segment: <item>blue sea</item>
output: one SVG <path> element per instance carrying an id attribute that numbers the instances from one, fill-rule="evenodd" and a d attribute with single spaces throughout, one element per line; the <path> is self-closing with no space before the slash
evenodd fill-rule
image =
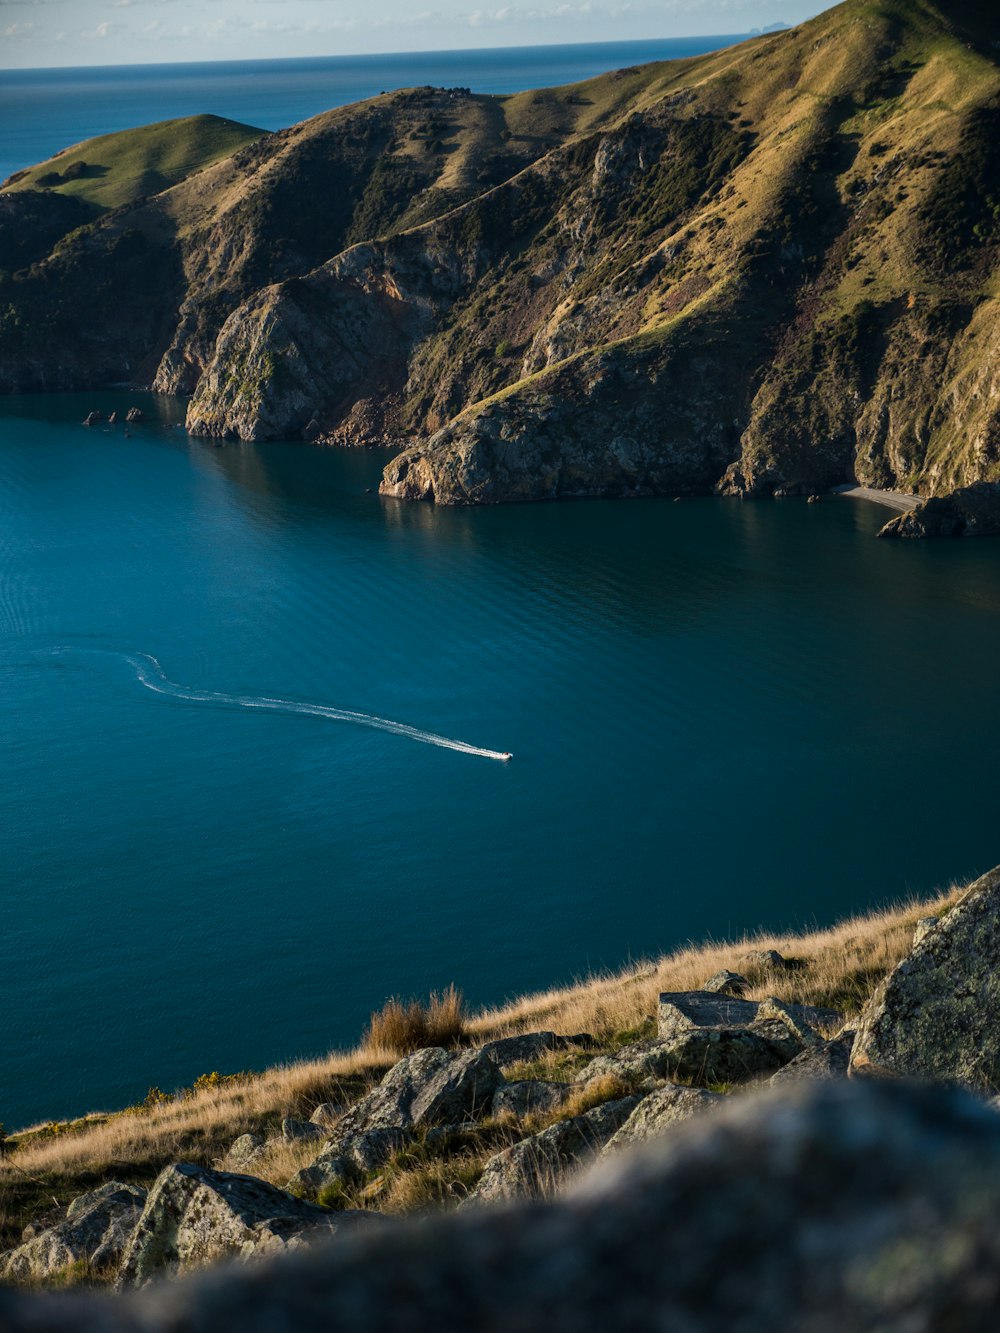
<path id="1" fill-rule="evenodd" d="M 478 93 L 499 94 L 575 82 L 619 67 L 702 54 L 743 40 L 739 34 L 727 36 L 382 55 L 29 70 L 0 70 L 0 180 L 86 138 L 167 119 L 209 112 L 269 130 L 283 128 L 323 111 L 394 89 L 413 86 L 470 87 Z"/>
<path id="2" fill-rule="evenodd" d="M 885 512 L 860 502 L 615 501 L 455 510 L 383 501 L 374 492 L 386 455 L 283 443 L 214 445 L 187 437 L 178 400 L 102 392 L 0 400 L 0 1116 L 9 1126 L 137 1101 L 152 1082 L 169 1090 L 207 1071 L 255 1068 L 353 1042 L 387 994 L 421 995 L 454 981 L 474 1004 L 493 1002 L 708 936 L 819 923 L 982 871 L 1000 859 L 996 842 L 1000 544 L 991 541 L 889 544 L 874 539 Z M 234 97 L 247 72 L 211 78 L 183 102 L 184 77 L 157 93 L 121 72 L 87 75 L 105 89 L 27 155 L 118 123 L 206 108 L 268 124 L 297 118 L 333 100 L 318 84 L 298 106 L 288 88 L 258 114 Z M 148 421 L 135 429 L 80 426 L 85 413 L 144 406 Z M 438 74 L 414 60 L 397 82 L 473 81 L 468 64 Z M 503 86 L 551 79 L 561 56 L 550 52 L 545 74 L 510 64 Z"/>

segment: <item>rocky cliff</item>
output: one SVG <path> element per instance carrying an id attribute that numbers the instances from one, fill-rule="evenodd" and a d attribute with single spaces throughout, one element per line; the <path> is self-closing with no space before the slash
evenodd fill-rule
<path id="1" fill-rule="evenodd" d="M 135 200 L 60 238 L 51 252 L 0 281 L 0 389 L 79 387 L 103 379 L 149 382 L 159 390 L 192 392 L 188 427 L 197 434 L 399 444 L 403 449 L 384 471 L 383 494 L 453 503 L 713 490 L 739 495 L 808 492 L 850 480 L 929 495 L 1000 477 L 1000 310 L 994 286 L 1000 247 L 1000 20 L 982 0 L 848 0 L 809 23 L 702 58 L 621 71 L 577 86 L 496 99 L 428 88 L 383 96 L 260 139 L 153 196 Z M 41 207 L 21 181 L 19 207 Z"/>

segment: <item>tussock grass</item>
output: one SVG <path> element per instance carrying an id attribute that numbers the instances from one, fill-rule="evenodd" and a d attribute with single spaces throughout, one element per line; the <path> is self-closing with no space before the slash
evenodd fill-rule
<path id="1" fill-rule="evenodd" d="M 399 1056 L 426 1047 L 455 1045 L 465 1032 L 466 1015 L 463 997 L 453 984 L 441 993 L 432 993 L 426 1005 L 417 1000 L 406 1002 L 397 997 L 389 998 L 380 1011 L 372 1014 L 363 1042 L 364 1047 L 381 1054 Z"/>
<path id="2" fill-rule="evenodd" d="M 277 1134 L 284 1115 L 306 1118 L 321 1101 L 350 1102 L 370 1087 L 395 1060 L 400 1036 L 395 1027 L 382 1028 L 383 1009 L 368 1029 L 383 1045 L 362 1044 L 356 1049 L 202 1087 L 180 1100 L 154 1103 L 141 1113 L 90 1118 L 75 1123 L 72 1132 L 54 1133 L 45 1125 L 12 1135 L 10 1155 L 0 1159 L 0 1244 L 14 1244 L 25 1221 L 112 1177 L 148 1183 L 169 1161 L 184 1160 L 219 1166 L 234 1138 L 250 1130 L 270 1133 L 268 1149 L 253 1171 L 279 1186 L 316 1153 L 316 1144 L 285 1144 Z M 745 970 L 744 958 L 750 951 L 772 949 L 800 963 L 796 970 L 756 971 L 750 997 L 829 1005 L 851 1016 L 858 1012 L 880 980 L 907 953 L 919 917 L 946 912 L 965 890 L 954 886 L 934 898 L 872 912 L 811 933 L 760 936 L 688 946 L 669 955 L 487 1009 L 456 1022 L 462 998 L 451 988 L 422 1010 L 427 1038 L 437 1043 L 449 1034 L 470 1043 L 537 1029 L 590 1033 L 605 1050 L 650 1034 L 659 991 L 696 989 L 719 969 Z M 414 1201 L 453 1198 L 465 1188 L 484 1151 L 469 1145 L 469 1162 L 455 1150 L 437 1166 L 435 1158 L 396 1166 L 368 1185 L 365 1205 L 402 1210 Z M 550 1059 L 522 1069 L 521 1076 L 570 1078 L 583 1056 L 554 1051 Z M 618 1091 L 592 1087 L 554 1117 L 578 1114 Z M 410 1173 L 418 1179 L 400 1183 Z"/>

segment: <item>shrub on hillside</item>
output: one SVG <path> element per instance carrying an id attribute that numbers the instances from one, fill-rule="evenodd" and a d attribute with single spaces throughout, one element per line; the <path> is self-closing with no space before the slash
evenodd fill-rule
<path id="1" fill-rule="evenodd" d="M 372 1014 L 364 1037 L 365 1044 L 373 1049 L 403 1055 L 425 1047 L 454 1045 L 464 1035 L 466 1016 L 462 993 L 451 984 L 443 993 L 432 993 L 426 1005 L 416 1000 L 405 1002 L 397 997 L 389 998 L 380 1011 Z"/>

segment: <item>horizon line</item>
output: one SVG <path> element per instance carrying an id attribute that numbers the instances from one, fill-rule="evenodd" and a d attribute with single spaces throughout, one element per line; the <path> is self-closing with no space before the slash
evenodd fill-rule
<path id="1" fill-rule="evenodd" d="M 264 65 L 317 62 L 330 60 L 403 59 L 423 56 L 472 54 L 476 53 L 557 49 L 642 46 L 657 43 L 682 42 L 713 38 L 730 39 L 729 43 L 723 42 L 719 49 L 761 36 L 772 35 L 798 25 L 787 25 L 769 32 L 756 28 L 745 32 L 706 32 L 672 36 L 598 40 L 585 42 L 550 42 L 476 46 L 440 47 L 390 51 L 364 51 L 315 55 L 234 57 L 218 59 L 186 60 L 125 61 L 105 63 L 46 65 L 42 66 L 0 66 L 0 76 L 7 74 L 41 74 L 71 70 L 92 72 L 101 70 L 148 69 L 183 66 Z"/>

